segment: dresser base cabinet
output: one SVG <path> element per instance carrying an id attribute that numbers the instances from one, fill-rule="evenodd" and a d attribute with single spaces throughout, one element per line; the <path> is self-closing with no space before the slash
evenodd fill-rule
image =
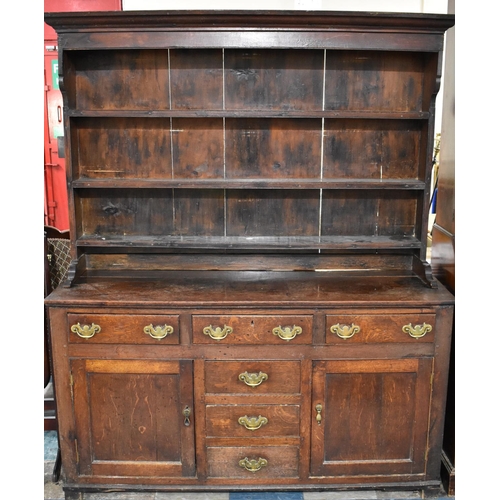
<path id="1" fill-rule="evenodd" d="M 283 277 L 274 281 L 271 277 L 249 280 L 248 271 L 224 280 L 216 271 L 211 277 L 201 274 L 198 288 L 180 272 L 161 282 L 104 281 L 57 289 L 48 299 L 52 347 L 56 359 L 55 376 L 64 481 L 68 491 L 93 491 L 120 488 L 133 491 L 272 489 L 398 488 L 434 490 L 440 486 L 440 455 L 453 304 L 452 296 L 440 285 L 436 290 L 421 286 L 416 280 L 372 279 L 370 288 L 361 278 L 339 279 L 301 273 L 302 281 L 295 294 L 280 292 Z M 232 292 L 216 301 L 213 296 L 221 287 Z M 347 301 L 343 298 L 346 287 L 360 290 Z M 268 285 L 279 290 L 271 297 L 260 291 Z M 318 287 L 326 288 L 320 306 L 316 303 Z M 247 294 L 244 306 L 237 297 Z M 182 299 L 189 292 L 189 303 Z"/>

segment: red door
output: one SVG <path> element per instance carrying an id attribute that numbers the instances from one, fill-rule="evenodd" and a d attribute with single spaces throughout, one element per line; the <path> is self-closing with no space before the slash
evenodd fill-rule
<path id="1" fill-rule="evenodd" d="M 59 231 L 69 230 L 68 203 L 66 181 L 66 168 L 64 154 L 63 101 L 58 82 L 58 64 L 57 35 L 51 27 L 44 23 L 44 109 L 45 113 L 44 132 L 44 224 L 56 227 Z M 44 12 L 122 10 L 121 0 L 44 0 Z"/>
<path id="2" fill-rule="evenodd" d="M 45 225 L 53 226 L 61 231 L 69 229 L 68 202 L 66 184 L 66 174 L 63 141 L 64 132 L 63 123 L 63 108 L 62 97 L 58 84 L 58 62 L 57 45 L 55 40 L 45 40 L 44 47 L 44 71 L 45 101 L 44 105 L 45 113 L 44 179 L 45 185 L 44 197 Z"/>

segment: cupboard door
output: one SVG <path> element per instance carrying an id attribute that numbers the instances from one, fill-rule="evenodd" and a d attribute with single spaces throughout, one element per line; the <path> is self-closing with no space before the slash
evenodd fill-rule
<path id="1" fill-rule="evenodd" d="M 330 476 L 410 475 L 424 473 L 431 387 L 432 359 L 420 359 L 345 361 L 316 361 L 313 366 L 313 374 L 311 475 Z"/>
<path id="2" fill-rule="evenodd" d="M 140 482 L 145 477 L 156 477 L 161 476 L 174 477 L 193 476 L 195 472 L 194 441 L 192 361 L 158 361 L 78 359 L 71 362 L 79 470 L 80 475 L 88 475 L 137 477 Z"/>

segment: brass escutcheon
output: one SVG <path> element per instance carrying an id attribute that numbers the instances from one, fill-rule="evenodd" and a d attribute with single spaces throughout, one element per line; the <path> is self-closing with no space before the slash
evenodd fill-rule
<path id="1" fill-rule="evenodd" d="M 240 467 L 244 468 L 249 471 L 254 473 L 260 470 L 268 464 L 267 460 L 263 458 L 253 459 L 248 459 L 246 456 L 245 458 L 240 460 L 239 463 Z"/>
<path id="2" fill-rule="evenodd" d="M 302 333 L 302 328 L 297 326 L 293 325 L 293 327 L 281 327 L 281 325 L 273 329 L 273 334 L 276 335 L 283 340 L 288 341 L 293 339 L 298 335 Z"/>
<path id="3" fill-rule="evenodd" d="M 190 424 L 190 420 L 191 410 L 189 406 L 185 406 L 185 407 L 182 412 L 184 417 L 184 424 L 185 426 L 189 426 Z"/>
<path id="4" fill-rule="evenodd" d="M 92 323 L 91 325 L 80 325 L 80 323 L 71 326 L 71 331 L 81 337 L 81 338 L 88 339 L 92 337 L 97 333 L 101 332 L 101 327 L 97 324 Z"/>
<path id="5" fill-rule="evenodd" d="M 268 375 L 264 372 L 254 373 L 250 373 L 246 372 L 239 374 L 239 380 L 244 382 L 247 386 L 254 387 L 259 386 L 260 384 L 268 379 Z"/>
<path id="6" fill-rule="evenodd" d="M 317 404 L 315 407 L 316 412 L 316 420 L 319 426 L 321 424 L 322 418 L 321 411 L 322 413 L 322 406 L 321 404 Z"/>
<path id="7" fill-rule="evenodd" d="M 418 325 L 412 326 L 411 322 L 410 324 L 406 325 L 402 327 L 402 331 L 409 334 L 411 337 L 416 338 L 420 338 L 424 336 L 429 332 L 432 331 L 432 326 L 428 324 L 424 323 L 422 325 Z"/>
<path id="8" fill-rule="evenodd" d="M 168 335 L 173 333 L 174 330 L 172 326 L 166 324 L 162 326 L 159 325 L 154 327 L 151 323 L 150 325 L 144 327 L 144 333 L 149 334 L 153 338 L 158 340 L 162 339 Z"/>
<path id="9" fill-rule="evenodd" d="M 233 332 L 233 328 L 225 325 L 224 326 L 223 328 L 217 327 L 213 328 L 212 325 L 210 325 L 204 328 L 203 329 L 203 333 L 206 335 L 210 336 L 212 339 L 217 340 L 222 340 L 226 338 L 229 334 Z"/>
<path id="10" fill-rule="evenodd" d="M 247 429 L 251 431 L 257 430 L 268 423 L 268 419 L 260 415 L 257 417 L 249 417 L 246 415 L 239 418 L 238 423 L 243 426 Z"/>
<path id="11" fill-rule="evenodd" d="M 360 331 L 360 327 L 354 324 L 348 325 L 343 325 L 338 324 L 331 326 L 330 331 L 335 334 L 339 337 L 343 339 L 347 339 L 352 337 L 352 336 Z"/>

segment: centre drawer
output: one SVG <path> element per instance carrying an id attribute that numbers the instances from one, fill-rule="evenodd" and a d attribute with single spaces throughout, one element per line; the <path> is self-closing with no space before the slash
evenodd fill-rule
<path id="1" fill-rule="evenodd" d="M 179 344 L 179 315 L 150 315 L 119 313 L 115 314 L 85 313 L 68 313 L 68 331 L 70 343 L 98 343 L 109 344 L 113 343 L 128 344 Z"/>
<path id="2" fill-rule="evenodd" d="M 253 360 L 231 361 L 209 361 L 204 362 L 205 370 L 205 394 L 252 394 L 256 395 L 273 394 L 300 394 L 301 384 L 301 374 L 300 361 L 257 361 Z"/>
<path id="3" fill-rule="evenodd" d="M 247 438 L 258 437 L 286 437 L 299 436 L 300 405 L 239 405 L 206 405 L 206 437 L 243 437 Z"/>
<path id="4" fill-rule="evenodd" d="M 193 315 L 192 319 L 193 331 L 193 342 L 205 344 L 221 342 L 231 344 L 272 344 L 276 345 L 303 344 L 310 344 L 312 339 L 313 315 L 308 315 L 256 314 L 236 315 Z"/>
<path id="5" fill-rule="evenodd" d="M 233 478 L 245 478 L 255 480 L 270 478 L 298 477 L 299 451 L 298 446 L 245 446 L 243 447 L 207 447 L 208 477 Z"/>

